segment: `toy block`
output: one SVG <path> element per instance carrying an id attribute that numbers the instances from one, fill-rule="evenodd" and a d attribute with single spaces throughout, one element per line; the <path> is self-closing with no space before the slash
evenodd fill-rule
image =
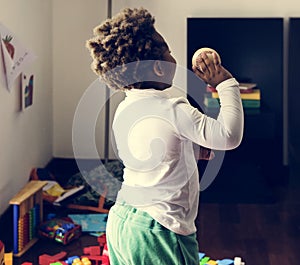
<path id="1" fill-rule="evenodd" d="M 217 265 L 217 262 L 214 260 L 210 260 L 205 264 L 208 265 Z"/>
<path id="2" fill-rule="evenodd" d="M 92 264 L 90 260 L 88 260 L 90 259 L 86 257 L 82 257 L 81 261 L 80 258 L 78 258 L 74 259 L 72 265 L 90 265 Z"/>
<path id="3" fill-rule="evenodd" d="M 92 264 L 90 260 L 86 257 L 84 257 L 81 259 L 82 265 L 91 265 Z"/>
<path id="4" fill-rule="evenodd" d="M 222 260 L 217 260 L 218 263 L 216 264 L 221 265 L 233 265 L 234 263 L 234 261 L 230 259 L 224 259 Z"/>
<path id="5" fill-rule="evenodd" d="M 93 262 L 97 265 L 110 265 L 109 260 L 110 259 L 106 256 L 88 256 L 87 258 L 92 261 L 95 261 Z"/>
<path id="6" fill-rule="evenodd" d="M 5 253 L 4 256 L 4 264 L 7 265 L 13 265 L 13 253 L 11 252 L 9 253 Z"/>
<path id="7" fill-rule="evenodd" d="M 239 257 L 235 257 L 234 260 L 234 265 L 241 265 L 242 261 L 243 260 Z"/>
<path id="8" fill-rule="evenodd" d="M 198 252 L 200 253 L 198 253 L 199 257 L 199 260 L 203 259 L 205 257 L 205 253 Z"/>
<path id="9" fill-rule="evenodd" d="M 86 247 L 83 249 L 83 253 L 86 254 L 93 256 L 101 255 L 101 251 L 100 246 L 89 246 L 91 247 Z"/>
<path id="10" fill-rule="evenodd" d="M 73 258 L 72 265 L 81 265 L 82 264 L 80 258 L 75 258 L 74 260 Z"/>
<path id="11" fill-rule="evenodd" d="M 63 259 L 67 256 L 67 253 L 65 251 L 61 251 L 63 252 L 57 253 L 57 254 L 52 256 L 47 254 L 44 254 L 39 256 L 39 265 L 48 265 L 52 263 L 56 262 Z"/>
<path id="12" fill-rule="evenodd" d="M 102 256 L 106 256 L 109 257 L 108 247 L 106 243 L 103 248 L 102 255 Z"/>
<path id="13" fill-rule="evenodd" d="M 79 256 L 73 256 L 69 257 L 66 261 L 65 259 L 65 263 L 70 264 L 72 264 L 75 259 L 79 259 Z"/>
<path id="14" fill-rule="evenodd" d="M 210 259 L 210 257 L 205 257 L 201 259 L 200 264 L 201 265 L 205 265 Z"/>
<path id="15" fill-rule="evenodd" d="M 106 234 L 104 234 L 100 236 L 97 238 L 98 244 L 99 242 L 100 247 L 103 247 L 106 243 L 107 242 L 106 238 Z"/>

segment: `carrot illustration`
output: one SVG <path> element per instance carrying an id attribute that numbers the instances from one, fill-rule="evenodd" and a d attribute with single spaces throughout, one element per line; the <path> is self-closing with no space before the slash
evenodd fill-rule
<path id="1" fill-rule="evenodd" d="M 6 48 L 12 59 L 13 59 L 15 51 L 15 49 L 13 45 L 12 46 L 11 42 L 13 38 L 12 36 L 8 35 L 7 34 L 5 38 L 3 38 L 4 45 L 5 43 Z"/>

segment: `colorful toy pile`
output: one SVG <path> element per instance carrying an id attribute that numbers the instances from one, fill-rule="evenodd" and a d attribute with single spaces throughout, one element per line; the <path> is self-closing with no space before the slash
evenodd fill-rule
<path id="1" fill-rule="evenodd" d="M 82 256 L 75 256 L 67 257 L 67 253 L 63 251 L 52 256 L 47 254 L 39 255 L 39 265 L 100 265 L 110 265 L 108 251 L 107 246 L 106 235 L 104 234 L 97 238 L 98 244 L 100 245 L 84 247 Z M 245 265 L 245 264 L 240 257 L 235 257 L 234 259 L 230 259 L 214 260 L 209 257 L 204 253 L 199 252 L 199 265 Z M 26 262 L 21 265 L 32 265 L 32 262 Z"/>
<path id="2" fill-rule="evenodd" d="M 81 235 L 81 226 L 77 224 L 73 223 L 71 219 L 63 219 L 55 218 L 50 220 L 43 223 L 39 228 L 39 235 L 43 237 L 49 238 L 54 240 L 65 245 L 77 238 Z"/>
<path id="3" fill-rule="evenodd" d="M 91 264 L 100 265 L 110 265 L 106 241 L 106 235 L 104 234 L 99 236 L 97 242 L 98 240 L 99 245 L 86 247 L 83 250 L 84 255 L 80 256 L 75 256 L 67 257 L 67 253 L 63 251 L 54 255 L 44 254 L 39 256 L 39 265 L 93 265 Z M 25 262 L 21 265 L 34 265 L 30 262 Z"/>
<path id="4" fill-rule="evenodd" d="M 233 259 L 214 260 L 210 259 L 210 257 L 205 256 L 205 253 L 201 253 L 200 251 L 199 256 L 199 265 L 245 265 L 245 262 L 242 262 L 242 259 L 240 257 L 236 257 L 232 260 Z"/>

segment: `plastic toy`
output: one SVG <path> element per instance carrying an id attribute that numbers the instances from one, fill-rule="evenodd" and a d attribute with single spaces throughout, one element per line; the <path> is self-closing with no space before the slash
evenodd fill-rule
<path id="1" fill-rule="evenodd" d="M 91 247 L 86 247 L 83 249 L 83 253 L 87 255 L 95 256 L 99 256 L 101 255 L 101 251 L 100 246 L 89 246 Z"/>
<path id="2" fill-rule="evenodd" d="M 100 247 L 103 247 L 106 243 L 107 242 L 106 238 L 106 234 L 104 234 L 100 236 L 97 238 L 98 244 L 99 242 Z"/>
<path id="3" fill-rule="evenodd" d="M 82 260 L 81 260 L 83 265 L 91 265 L 91 262 L 88 258 L 84 257 L 83 256 Z"/>
<path id="4" fill-rule="evenodd" d="M 33 265 L 33 263 L 29 262 L 24 262 L 20 265 Z"/>
<path id="5" fill-rule="evenodd" d="M 92 246 L 84 248 L 83 252 L 86 255 L 81 258 L 87 258 L 91 261 L 93 261 L 93 264 L 100 265 L 108 265 L 110 264 L 106 240 L 106 234 L 103 234 L 97 238 L 97 240 L 99 244 L 99 246 Z"/>
<path id="6" fill-rule="evenodd" d="M 78 256 L 73 256 L 69 257 L 69 258 L 65 260 L 65 263 L 72 265 L 74 261 L 74 260 L 79 259 L 81 258 Z"/>
<path id="7" fill-rule="evenodd" d="M 73 260 L 72 265 L 91 265 L 91 261 L 86 257 L 83 257 L 80 261 L 80 258 L 77 258 Z"/>
<path id="8" fill-rule="evenodd" d="M 110 265 L 109 260 L 110 259 L 106 256 L 88 256 L 88 259 L 94 262 L 93 263 L 93 264 L 98 265 Z"/>
<path id="9" fill-rule="evenodd" d="M 203 257 L 200 261 L 200 265 L 206 265 L 207 263 L 210 259 L 209 257 Z"/>
<path id="10" fill-rule="evenodd" d="M 81 235 L 82 229 L 81 231 L 81 226 L 77 224 L 74 224 L 71 219 L 62 219 L 57 218 L 46 221 L 39 228 L 39 235 L 45 237 L 52 239 L 65 245 L 77 238 Z"/>
<path id="11" fill-rule="evenodd" d="M 234 261 L 230 259 L 222 259 L 224 260 L 219 261 L 221 260 L 217 260 L 218 264 L 219 265 L 233 265 L 233 263 Z"/>
<path id="12" fill-rule="evenodd" d="M 213 260 L 209 260 L 206 264 L 207 265 L 217 265 L 217 262 Z"/>
<path id="13" fill-rule="evenodd" d="M 57 255 L 51 255 L 53 256 L 46 254 L 40 255 L 39 258 L 39 265 L 48 265 L 54 262 L 61 260 L 65 258 L 67 254 L 66 252 L 62 251 L 62 252 L 55 254 Z"/>
<path id="14" fill-rule="evenodd" d="M 9 253 L 5 253 L 4 256 L 4 264 L 7 265 L 13 265 L 13 253 L 11 252 Z"/>
<path id="15" fill-rule="evenodd" d="M 46 254 L 39 256 L 39 265 L 96 265 L 110 265 L 107 246 L 106 241 L 106 235 L 104 234 L 100 236 L 99 235 L 98 240 L 99 246 L 91 246 L 83 248 L 84 255 L 80 257 L 78 256 L 73 256 L 66 258 L 67 253 L 63 251 L 53 256 Z M 57 222 L 51 225 L 50 230 L 48 226 L 47 232 L 51 231 L 53 233 L 50 235 L 56 234 L 51 230 L 59 230 L 60 232 L 61 225 L 57 225 Z M 65 226 L 64 226 L 65 229 L 70 228 Z M 72 228 L 73 226 L 69 227 Z"/>
<path id="16" fill-rule="evenodd" d="M 243 260 L 239 257 L 235 257 L 234 260 L 234 265 L 245 265 L 245 263 L 241 261 Z"/>
<path id="17" fill-rule="evenodd" d="M 211 258 L 204 255 L 206 254 L 204 253 L 199 252 L 199 265 L 245 265 L 245 262 L 242 262 L 242 259 L 239 257 L 235 257 L 234 260 L 230 259 L 216 260 L 209 259 Z"/>

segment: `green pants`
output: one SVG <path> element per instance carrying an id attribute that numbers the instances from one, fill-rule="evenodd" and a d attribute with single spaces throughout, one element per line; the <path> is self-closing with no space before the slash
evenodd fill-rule
<path id="1" fill-rule="evenodd" d="M 115 204 L 110 210 L 107 223 L 107 228 L 106 232 L 108 245 L 109 256 L 111 265 L 199 265 L 198 246 L 195 233 L 191 235 L 185 236 L 174 233 L 158 223 L 147 213 L 127 205 Z"/>

